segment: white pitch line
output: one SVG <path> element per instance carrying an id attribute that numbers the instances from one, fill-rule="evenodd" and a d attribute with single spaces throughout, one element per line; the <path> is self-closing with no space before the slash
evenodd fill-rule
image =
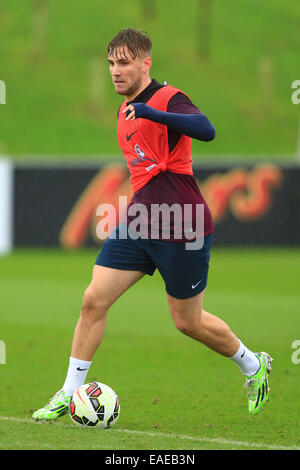
<path id="1" fill-rule="evenodd" d="M 231 440 L 226 439 L 222 438 L 212 438 L 195 436 L 181 435 L 183 434 L 168 433 L 145 431 L 131 430 L 120 428 L 115 428 L 114 432 L 124 433 L 138 435 L 153 437 L 161 437 L 174 439 L 187 440 L 195 442 L 201 442 L 214 443 L 233 446 L 263 449 L 278 450 L 300 450 L 300 448 L 295 446 L 285 446 L 274 444 L 269 444 L 243 441 Z M 0 416 L 0 421 L 9 421 L 23 423 L 43 425 L 48 423 L 37 422 L 30 418 L 20 418 L 5 416 Z M 57 426 L 71 428 L 75 429 L 79 429 L 79 428 L 70 423 L 70 424 L 56 422 L 54 423 L 49 423 L 50 426 Z"/>
<path id="2" fill-rule="evenodd" d="M 146 431 L 140 431 L 123 429 L 117 428 L 116 431 L 127 433 L 145 435 L 153 437 L 164 437 L 168 438 L 177 439 L 188 440 L 196 442 L 202 442 L 217 443 L 225 445 L 239 446 L 259 448 L 265 448 L 275 450 L 300 450 L 300 448 L 291 446 L 290 447 L 273 444 L 269 444 L 250 442 L 245 441 L 229 440 L 222 438 L 212 438 L 192 436 L 170 433 L 166 433 Z"/>

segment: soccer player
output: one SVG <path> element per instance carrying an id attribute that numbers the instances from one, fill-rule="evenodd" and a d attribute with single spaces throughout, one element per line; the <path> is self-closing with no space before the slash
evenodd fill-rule
<path id="1" fill-rule="evenodd" d="M 35 420 L 53 420 L 67 413 L 70 399 L 76 388 L 84 384 L 95 352 L 101 343 L 104 334 L 107 314 L 111 305 L 126 291 L 147 274 L 151 276 L 157 268 L 164 279 L 170 313 L 178 330 L 236 363 L 245 377 L 249 413 L 256 414 L 262 409 L 269 397 L 268 377 L 271 369 L 272 358 L 266 352 L 254 353 L 246 347 L 223 320 L 203 309 L 203 299 L 206 287 L 213 230 L 213 224 L 209 209 L 193 177 L 191 151 L 192 138 L 209 142 L 215 138 L 215 129 L 206 116 L 194 105 L 186 94 L 177 88 L 150 78 L 152 44 L 147 34 L 129 28 L 119 32 L 108 45 L 108 62 L 115 92 L 125 98 L 118 111 L 118 142 L 126 160 L 131 177 L 134 194 L 128 207 L 125 223 L 116 228 L 104 244 L 95 262 L 92 279 L 84 294 L 81 312 L 75 329 L 67 375 L 63 386 L 44 407 L 32 413 Z M 143 219 L 140 238 L 129 229 L 136 213 L 136 208 L 145 207 L 150 210 L 158 205 L 165 208 L 177 207 L 184 208 L 187 204 L 191 208 L 190 215 L 179 222 L 174 216 L 169 218 L 169 235 L 165 237 L 164 215 L 154 221 L 150 216 Z M 202 207 L 204 227 L 196 229 L 198 207 Z M 186 249 L 192 232 L 197 243 L 192 249 Z M 157 236 L 151 236 L 154 227 Z"/>

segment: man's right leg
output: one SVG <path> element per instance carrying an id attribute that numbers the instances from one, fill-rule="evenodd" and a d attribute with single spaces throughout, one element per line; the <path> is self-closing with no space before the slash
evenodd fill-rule
<path id="1" fill-rule="evenodd" d="M 143 272 L 137 271 L 121 270 L 95 265 L 93 272 L 92 280 L 85 292 L 80 316 L 75 329 L 68 372 L 63 388 L 54 395 L 45 407 L 40 409 L 33 413 L 33 418 L 37 420 L 50 420 L 55 419 L 67 413 L 71 396 L 76 388 L 85 383 L 85 379 L 94 354 L 101 343 L 104 334 L 108 309 L 121 295 L 144 276 Z"/>
<path id="2" fill-rule="evenodd" d="M 104 334 L 108 309 L 121 295 L 144 276 L 144 272 L 121 270 L 95 265 L 94 268 L 92 282 L 86 290 L 84 295 L 81 313 L 75 329 L 72 346 L 71 356 L 86 361 L 91 361 L 95 352 L 101 343 Z"/>

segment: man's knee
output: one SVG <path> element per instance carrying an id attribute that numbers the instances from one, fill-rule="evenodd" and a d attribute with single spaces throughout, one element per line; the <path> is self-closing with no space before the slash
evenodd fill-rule
<path id="1" fill-rule="evenodd" d="M 88 287 L 85 292 L 83 298 L 81 313 L 81 315 L 86 316 L 92 316 L 101 317 L 105 316 L 110 306 L 109 302 L 105 295 L 95 291 L 95 289 Z"/>
<path id="2" fill-rule="evenodd" d="M 198 333 L 201 326 L 201 314 L 202 310 L 200 305 L 197 306 L 197 308 L 189 306 L 187 304 L 179 302 L 169 303 L 171 315 L 173 319 L 175 326 L 179 331 L 188 336 L 193 336 L 196 330 Z"/>
<path id="3" fill-rule="evenodd" d="M 179 317 L 175 317 L 174 320 L 175 327 L 182 333 L 188 336 L 192 335 L 191 334 L 193 329 L 191 324 L 186 319 Z"/>

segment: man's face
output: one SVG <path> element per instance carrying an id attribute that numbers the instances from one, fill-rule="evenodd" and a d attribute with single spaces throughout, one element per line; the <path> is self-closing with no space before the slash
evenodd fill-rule
<path id="1" fill-rule="evenodd" d="M 108 60 L 111 74 L 116 93 L 123 95 L 127 98 L 128 101 L 136 96 L 143 87 L 149 77 L 149 71 L 151 64 L 151 57 L 144 58 L 137 56 L 134 60 L 126 47 L 124 47 L 116 50 L 114 55 L 109 55 Z"/>

